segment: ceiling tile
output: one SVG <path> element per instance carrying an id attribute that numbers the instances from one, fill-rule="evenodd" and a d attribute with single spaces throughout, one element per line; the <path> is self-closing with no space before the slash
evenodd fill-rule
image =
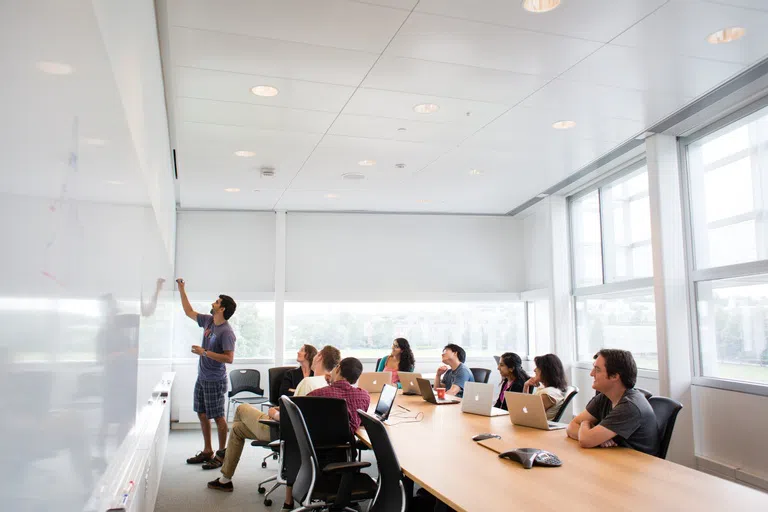
<path id="1" fill-rule="evenodd" d="M 294 131 L 316 133 L 324 133 L 332 123 L 337 114 L 332 113 L 258 105 L 186 98 L 177 98 L 176 103 L 179 121 L 217 124 L 222 125 L 247 126 L 262 129 Z"/>
<path id="2" fill-rule="evenodd" d="M 440 123 L 358 115 L 342 114 L 336 120 L 330 129 L 329 134 L 414 142 L 423 142 L 441 144 L 455 144 L 473 133 L 475 129 L 473 126 L 460 126 L 450 123 Z"/>
<path id="3" fill-rule="evenodd" d="M 666 91 L 686 97 L 697 97 L 742 70 L 744 65 L 675 55 L 660 49 L 644 49 L 610 45 L 606 45 L 560 77 L 565 80 L 639 90 Z"/>
<path id="4" fill-rule="evenodd" d="M 480 2 L 468 2 L 464 0 L 421 0 L 416 9 L 417 11 L 515 27 L 552 34 L 556 34 L 595 41 L 607 42 L 666 2 L 666 0 L 595 0 L 563 1 L 559 7 L 553 11 L 541 14 L 531 13 L 522 8 L 522 1 L 498 0 L 487 0 Z"/>
<path id="5" fill-rule="evenodd" d="M 245 36 L 182 28 L 172 28 L 171 32 L 170 43 L 174 66 L 183 66 L 301 80 L 356 86 L 361 82 L 377 58 L 376 54 Z"/>
<path id="6" fill-rule="evenodd" d="M 736 6 L 745 7 L 754 9 L 758 9 L 768 11 L 768 3 L 763 0 L 715 0 L 717 3 Z"/>
<path id="7" fill-rule="evenodd" d="M 443 123 L 450 123 L 458 127 L 479 128 L 506 110 L 506 106 L 497 104 L 440 97 L 361 88 L 353 96 L 343 111 L 344 114 L 354 114 Z M 437 112 L 430 114 L 415 113 L 414 107 L 420 104 L 436 104 L 440 107 Z"/>
<path id="8" fill-rule="evenodd" d="M 530 75 L 477 67 L 444 63 L 401 57 L 389 57 L 385 56 L 378 61 L 363 83 L 364 87 L 421 94 L 474 100 L 502 104 L 511 106 L 520 101 L 546 83 L 550 79 L 544 76 Z"/>
<path id="9" fill-rule="evenodd" d="M 311 0 L 264 0 L 256 2 L 249 0 L 169 0 L 169 11 L 173 26 L 202 29 L 232 34 L 237 34 L 368 52 L 381 52 L 408 15 L 408 11 L 343 0 L 326 0 L 322 2 Z"/>
<path id="10" fill-rule="evenodd" d="M 227 183 L 225 187 L 214 186 L 201 181 L 186 180 L 180 184 L 180 207 L 185 208 L 199 208 L 245 210 L 271 210 L 283 192 L 282 190 L 257 190 L 241 188 L 240 192 L 233 193 L 227 192 L 223 189 L 233 187 Z"/>
<path id="11" fill-rule="evenodd" d="M 176 67 L 175 74 L 176 95 L 182 97 L 264 105 L 333 112 L 339 113 L 354 91 L 354 87 L 245 74 L 184 67 Z M 251 88 L 258 85 L 268 85 L 278 88 L 279 94 L 273 97 L 261 97 L 251 93 Z"/>
<path id="12" fill-rule="evenodd" d="M 614 40 L 612 44 L 652 49 L 663 55 L 671 53 L 734 63 L 749 64 L 761 59 L 768 51 L 768 12 L 697 1 L 685 1 L 677 0 L 668 3 L 641 22 Z M 706 41 L 707 36 L 714 32 L 733 26 L 746 28 L 746 34 L 743 38 L 732 43 L 713 45 Z"/>
<path id="13" fill-rule="evenodd" d="M 600 43 L 494 25 L 414 12 L 408 19 L 385 53 L 386 56 L 403 56 L 441 62 L 468 65 L 535 75 L 558 75 L 600 47 Z"/>

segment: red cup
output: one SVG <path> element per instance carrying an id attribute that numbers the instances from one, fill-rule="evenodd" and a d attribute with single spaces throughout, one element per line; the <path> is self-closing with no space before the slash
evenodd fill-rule
<path id="1" fill-rule="evenodd" d="M 447 388 L 441 387 L 437 387 L 439 388 L 435 388 L 435 390 L 437 394 L 437 398 L 442 400 L 445 399 L 446 389 Z"/>

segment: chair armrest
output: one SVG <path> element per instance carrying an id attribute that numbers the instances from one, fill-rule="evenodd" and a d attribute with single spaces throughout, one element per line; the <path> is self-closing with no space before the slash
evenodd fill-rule
<path id="1" fill-rule="evenodd" d="M 352 449 L 355 447 L 348 444 L 337 444 L 333 445 L 315 445 L 315 451 L 335 450 L 348 449 Z"/>
<path id="2" fill-rule="evenodd" d="M 259 423 L 269 426 L 270 428 L 275 427 L 275 428 L 279 428 L 280 423 L 277 421 L 270 419 L 261 419 L 260 418 Z"/>
<path id="3" fill-rule="evenodd" d="M 278 450 L 280 448 L 281 440 L 278 439 L 269 443 L 267 446 L 274 450 Z"/>
<path id="4" fill-rule="evenodd" d="M 372 463 L 365 461 L 352 461 L 350 462 L 344 462 L 332 463 L 327 465 L 323 467 L 323 472 L 326 473 L 349 472 L 356 472 L 364 468 L 370 467 Z"/>

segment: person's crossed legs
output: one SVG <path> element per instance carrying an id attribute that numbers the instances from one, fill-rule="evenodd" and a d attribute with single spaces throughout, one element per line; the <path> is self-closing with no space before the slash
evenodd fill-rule
<path id="1" fill-rule="evenodd" d="M 268 415 L 247 404 L 243 404 L 236 408 L 234 421 L 224 455 L 221 461 L 221 452 L 217 453 L 216 458 L 220 460 L 222 467 L 221 471 L 222 477 L 208 483 L 207 488 L 229 492 L 233 490 L 232 478 L 240 459 L 246 439 L 255 439 L 263 441 L 271 441 L 270 426 L 260 423 L 260 419 L 269 419 Z"/>

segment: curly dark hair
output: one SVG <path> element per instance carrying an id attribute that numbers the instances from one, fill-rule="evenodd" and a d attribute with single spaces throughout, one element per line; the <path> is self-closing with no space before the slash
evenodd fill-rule
<path id="1" fill-rule="evenodd" d="M 413 372 L 415 368 L 415 357 L 407 339 L 403 338 L 396 338 L 395 341 L 401 350 L 398 371 L 409 372 Z"/>
<path id="2" fill-rule="evenodd" d="M 541 356 L 534 357 L 535 366 L 540 369 L 540 380 L 545 387 L 554 387 L 559 389 L 564 392 L 567 388 L 568 384 L 565 374 L 564 368 L 560 359 L 554 354 L 548 354 Z"/>
<path id="3" fill-rule="evenodd" d="M 501 355 L 500 358 L 501 362 L 510 369 L 515 380 L 516 381 L 526 382 L 530 378 L 526 371 L 522 367 L 522 359 L 516 353 L 506 352 Z"/>

